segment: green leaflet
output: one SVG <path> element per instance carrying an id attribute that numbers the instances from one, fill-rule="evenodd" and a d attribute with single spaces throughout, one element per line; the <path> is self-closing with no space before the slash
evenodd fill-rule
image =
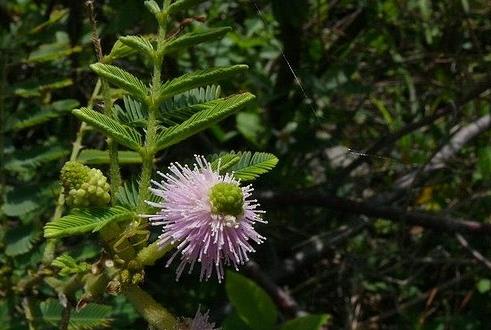
<path id="1" fill-rule="evenodd" d="M 106 79 L 113 84 L 123 89 L 135 97 L 141 100 L 144 100 L 147 94 L 147 88 L 143 82 L 139 79 L 130 73 L 118 67 L 110 65 L 99 63 L 89 65 L 91 69 L 100 76 Z"/>
<path id="2" fill-rule="evenodd" d="M 132 36 L 128 36 L 120 37 L 119 39 L 122 43 L 135 50 L 146 56 L 151 59 L 154 55 L 154 50 L 153 46 L 150 41 L 146 38 L 142 36 L 138 36 L 130 35 Z"/>
<path id="3" fill-rule="evenodd" d="M 79 263 L 72 257 L 67 254 L 63 254 L 52 261 L 51 265 L 60 269 L 59 273 L 63 276 L 72 274 L 83 273 L 89 271 L 91 267 L 89 263 L 83 262 Z"/>
<path id="4" fill-rule="evenodd" d="M 103 114 L 84 107 L 82 108 L 73 110 L 73 114 L 84 121 L 107 134 L 121 144 L 126 146 L 134 150 L 139 150 L 142 142 L 141 134 L 134 129 L 125 125 L 121 124 L 115 120 Z"/>
<path id="5" fill-rule="evenodd" d="M 110 317 L 112 308 L 111 306 L 102 305 L 91 303 L 78 311 L 74 310 L 71 314 L 68 329 L 73 330 L 78 330 L 101 329 L 109 326 L 112 320 Z M 48 299 L 40 304 L 41 316 L 44 321 L 54 326 L 58 326 L 62 316 L 63 307 L 59 302 L 53 299 Z"/>
<path id="6" fill-rule="evenodd" d="M 221 90 L 220 86 L 212 85 L 205 88 L 202 87 L 190 90 L 180 94 L 176 95 L 162 104 L 158 116 L 160 122 L 164 125 L 172 126 L 178 124 L 192 116 L 195 113 L 201 110 L 201 108 L 192 106 L 217 99 L 220 97 Z"/>
<path id="7" fill-rule="evenodd" d="M 205 0 L 177 0 L 167 8 L 163 8 L 166 9 L 169 15 L 172 15 L 180 11 L 184 10 L 200 3 L 204 1 Z"/>
<path id="8" fill-rule="evenodd" d="M 239 152 L 223 153 L 212 157 L 213 160 L 212 165 L 218 167 L 218 159 L 221 159 L 220 172 L 233 172 L 233 176 L 243 181 L 250 181 L 255 179 L 260 175 L 268 172 L 275 167 L 278 162 L 278 158 L 274 155 L 270 153 L 258 152 L 253 153 L 249 151 L 245 152 Z"/>
<path id="9" fill-rule="evenodd" d="M 222 27 L 220 28 L 215 28 L 200 32 L 194 32 L 186 33 L 179 37 L 175 39 L 169 40 L 165 45 L 165 53 L 172 53 L 185 48 L 197 45 L 197 44 L 206 42 L 222 38 L 225 34 L 232 30 L 230 27 Z"/>
<path id="10" fill-rule="evenodd" d="M 9 256 L 15 256 L 27 253 L 32 249 L 34 243 L 39 240 L 41 232 L 32 225 L 24 225 L 12 229 L 7 232 L 5 236 L 5 254 Z"/>
<path id="11" fill-rule="evenodd" d="M 283 324 L 280 328 L 280 330 L 321 330 L 325 324 L 329 321 L 330 317 L 328 314 L 321 314 L 317 315 L 313 314 L 314 315 L 308 315 L 297 318 L 289 321 Z"/>
<path id="12" fill-rule="evenodd" d="M 200 86 L 213 83 L 217 81 L 229 78 L 248 69 L 248 65 L 233 65 L 235 66 L 219 67 L 206 69 L 188 73 L 169 81 L 162 85 L 158 93 L 158 101 L 164 101 L 175 95 L 186 91 L 190 89 L 200 87 Z"/>
<path id="13" fill-rule="evenodd" d="M 104 61 L 105 63 L 109 63 L 117 59 L 124 58 L 136 52 L 135 49 L 130 48 L 119 40 L 117 40 L 113 46 L 110 53 L 104 57 Z"/>
<path id="14" fill-rule="evenodd" d="M 67 99 L 58 101 L 46 106 L 42 106 L 38 109 L 31 111 L 27 112 L 26 115 L 19 118 L 15 118 L 15 121 L 11 121 L 7 124 L 6 131 L 11 131 L 23 129 L 38 125 L 50 120 L 61 116 L 67 113 L 79 105 L 79 101 L 72 99 Z"/>
<path id="15" fill-rule="evenodd" d="M 69 154 L 68 150 L 58 145 L 52 145 L 54 146 L 39 147 L 35 147 L 27 151 L 23 150 L 18 150 L 9 157 L 10 159 L 5 162 L 5 169 L 12 172 L 19 172 L 28 171 L 33 169 L 41 164 L 55 160 L 63 157 Z"/>
<path id="16" fill-rule="evenodd" d="M 92 165 L 99 164 L 109 164 L 109 153 L 107 150 L 83 149 L 78 157 L 78 161 L 84 164 L 88 164 Z M 140 164 L 142 161 L 141 155 L 139 153 L 132 151 L 118 151 L 118 160 L 120 164 Z"/>
<path id="17" fill-rule="evenodd" d="M 231 303 L 234 307 L 240 319 L 252 329 L 257 330 L 267 330 L 274 329 L 277 317 L 277 309 L 271 298 L 267 294 L 264 290 L 251 280 L 235 272 L 228 271 L 226 275 L 226 289 L 227 295 Z"/>
<path id="18" fill-rule="evenodd" d="M 123 96 L 124 109 L 117 104 L 115 104 L 113 108 L 116 118 L 121 122 L 127 125 L 134 127 L 136 126 L 141 127 L 146 127 L 147 125 L 148 112 L 144 104 L 141 103 L 128 96 Z"/>
<path id="19" fill-rule="evenodd" d="M 70 214 L 47 223 L 44 228 L 44 238 L 57 238 L 75 235 L 78 235 L 90 232 L 96 232 L 100 230 L 105 226 L 111 222 L 131 219 L 135 214 L 125 208 L 117 206 L 118 207 L 106 208 L 76 209 Z"/>
<path id="20" fill-rule="evenodd" d="M 158 135 L 157 142 L 157 150 L 161 150 L 179 142 L 191 136 L 208 127 L 214 123 L 237 111 L 255 99 L 255 96 L 249 93 L 243 93 L 220 99 L 214 100 L 200 105 L 198 106 L 204 109 L 192 115 L 191 117 L 180 124 L 176 125 L 164 130 Z"/>

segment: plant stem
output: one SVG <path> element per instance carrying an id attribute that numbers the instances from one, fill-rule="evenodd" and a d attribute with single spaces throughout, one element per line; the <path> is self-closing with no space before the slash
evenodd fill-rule
<path id="1" fill-rule="evenodd" d="M 142 266 L 149 266 L 154 265 L 155 262 L 162 257 L 174 247 L 171 243 L 163 247 L 159 246 L 158 242 L 154 242 L 141 250 L 139 252 L 136 259 Z"/>
<path id="2" fill-rule="evenodd" d="M 6 183 L 5 178 L 4 168 L 5 160 L 4 148 L 5 144 L 4 140 L 5 136 L 5 90 L 7 75 L 7 71 L 6 60 L 2 57 L 0 60 L 0 122 L 0 204 L 3 203 Z"/>
<path id="3" fill-rule="evenodd" d="M 156 114 L 159 108 L 159 104 L 157 100 L 157 95 L 161 85 L 161 73 L 163 62 L 163 52 L 166 30 L 166 15 L 164 15 L 161 21 L 159 19 L 159 31 L 157 43 L 157 48 L 155 52 L 153 70 L 151 94 L 147 102 L 149 115 L 148 114 L 147 131 L 145 145 L 141 153 L 143 161 L 142 166 L 142 170 L 139 187 L 139 199 L 137 211 L 139 213 L 144 213 L 146 206 L 145 200 L 149 199 L 150 194 L 149 189 L 153 168 L 153 163 L 155 154 L 154 147 L 156 141 L 157 129 L 157 125 Z"/>
<path id="4" fill-rule="evenodd" d="M 111 187 L 111 193 L 113 198 L 121 186 L 121 178 L 118 154 L 118 147 L 116 142 L 112 138 L 108 137 L 106 139 L 108 147 L 110 163 L 109 179 Z M 89 19 L 92 29 L 92 39 L 97 58 L 100 63 L 103 63 L 104 59 L 101 43 L 97 31 L 97 27 L 93 5 L 93 2 L 87 1 L 86 3 L 89 14 Z M 113 116 L 112 106 L 113 104 L 109 84 L 105 79 L 101 78 L 101 93 L 103 97 L 104 109 L 104 114 L 112 119 Z M 112 204 L 114 205 L 116 199 L 112 198 Z"/>
<path id="5" fill-rule="evenodd" d="M 127 299 L 132 303 L 135 308 L 147 321 L 151 326 L 157 329 L 166 330 L 176 329 L 178 324 L 177 320 L 171 313 L 152 298 L 151 296 L 136 285 L 129 285 L 123 292 Z"/>

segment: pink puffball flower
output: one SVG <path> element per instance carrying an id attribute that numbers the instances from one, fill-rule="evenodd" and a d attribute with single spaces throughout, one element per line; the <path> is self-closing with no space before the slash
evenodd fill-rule
<path id="1" fill-rule="evenodd" d="M 155 215 L 147 215 L 152 225 L 162 225 L 162 233 L 159 237 L 158 244 L 162 247 L 171 244 L 176 245 L 177 249 L 167 263 L 167 267 L 180 252 L 181 260 L 176 272 L 177 281 L 188 264 L 190 274 L 196 262 L 201 263 L 200 280 L 210 278 L 215 268 L 219 283 L 224 277 L 224 270 L 223 265 L 233 264 L 237 271 L 238 266 L 248 261 L 248 253 L 256 251 L 251 245 L 251 241 L 260 244 L 266 239 L 255 231 L 254 226 L 256 222 L 267 223 L 260 216 L 265 212 L 257 209 L 259 205 L 255 199 L 250 199 L 253 189 L 251 185 L 241 186 L 239 181 L 230 174 L 219 174 L 203 156 L 195 156 L 196 162 L 193 168 L 174 163 L 169 167 L 169 173 L 165 174 L 158 172 L 164 179 L 160 182 L 152 181 L 154 187 L 150 188 L 152 193 L 162 198 L 162 202 L 158 203 L 147 201 L 148 204 L 161 210 Z"/>
<path id="2" fill-rule="evenodd" d="M 197 330 L 217 330 L 217 328 L 215 328 L 215 323 L 210 323 L 209 319 L 208 321 L 209 315 L 209 311 L 203 314 L 202 315 L 199 308 L 193 319 L 185 319 L 184 322 L 184 328 L 182 329 Z"/>

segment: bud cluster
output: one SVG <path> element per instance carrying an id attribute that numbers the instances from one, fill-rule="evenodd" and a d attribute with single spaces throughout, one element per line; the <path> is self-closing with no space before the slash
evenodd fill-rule
<path id="1" fill-rule="evenodd" d="M 107 179 L 100 170 L 94 168 L 90 168 L 76 161 L 68 161 L 63 167 L 61 171 L 61 178 L 67 205 L 73 207 L 106 206 L 110 201 L 110 186 L 107 182 Z"/>

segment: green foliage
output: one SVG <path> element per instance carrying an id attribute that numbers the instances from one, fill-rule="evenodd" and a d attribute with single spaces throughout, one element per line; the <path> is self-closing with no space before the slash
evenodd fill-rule
<path id="1" fill-rule="evenodd" d="M 217 28 L 209 29 L 205 31 L 193 32 L 186 33 L 174 39 L 167 41 L 165 45 L 165 53 L 170 54 L 179 51 L 188 47 L 194 46 L 200 43 L 221 39 L 225 34 L 232 30 L 230 27 L 223 27 L 221 28 Z"/>
<path id="2" fill-rule="evenodd" d="M 111 324 L 112 320 L 110 317 L 111 313 L 111 307 L 109 306 L 91 303 L 86 306 L 81 310 L 72 312 L 70 317 L 68 329 L 75 330 L 83 330 L 98 329 L 107 327 Z M 63 307 L 57 300 L 50 299 L 40 304 L 41 316 L 44 321 L 54 326 L 58 326 L 61 320 L 61 316 L 63 311 Z"/>
<path id="3" fill-rule="evenodd" d="M 55 267 L 60 268 L 60 275 L 64 276 L 69 275 L 80 273 L 84 273 L 90 270 L 90 264 L 83 262 L 79 263 L 73 258 L 67 254 L 63 254 L 55 259 L 51 264 L 51 265 Z"/>
<path id="4" fill-rule="evenodd" d="M 99 231 L 109 223 L 132 219 L 135 215 L 134 213 L 122 207 L 118 206 L 116 207 L 108 208 L 76 209 L 70 214 L 47 223 L 44 228 L 44 238 L 57 238 L 83 234 L 86 233 Z"/>
<path id="5" fill-rule="evenodd" d="M 119 39 L 122 43 L 131 48 L 152 59 L 154 55 L 154 49 L 152 44 L 146 37 L 140 36 L 126 36 L 124 37 L 120 37 Z"/>
<path id="6" fill-rule="evenodd" d="M 172 15 L 177 13 L 194 6 L 204 1 L 205 0 L 178 0 L 174 2 L 167 8 L 166 9 L 169 15 Z"/>
<path id="7" fill-rule="evenodd" d="M 329 320 L 329 315 L 324 314 L 320 315 L 309 315 L 297 318 L 289 321 L 283 324 L 280 328 L 280 330 L 319 330 L 323 329 L 323 327 Z"/>
<path id="8" fill-rule="evenodd" d="M 34 226 L 30 225 L 24 225 L 14 228 L 8 231 L 5 236 L 5 245 L 6 243 L 5 254 L 8 256 L 15 256 L 27 253 L 33 248 L 33 244 L 40 238 L 40 233 Z"/>
<path id="9" fill-rule="evenodd" d="M 221 80 L 227 79 L 231 77 L 247 70 L 249 66 L 245 65 L 236 65 L 232 66 L 212 68 L 188 73 L 163 84 L 158 93 L 158 101 L 164 101 L 175 95 L 182 93 L 188 90 L 202 86 L 211 84 Z"/>
<path id="10" fill-rule="evenodd" d="M 73 114 L 82 120 L 95 127 L 122 144 L 134 150 L 139 150 L 142 143 L 142 139 L 139 132 L 132 128 L 122 124 L 115 120 L 103 114 L 87 108 L 81 108 L 73 110 Z"/>
<path id="11" fill-rule="evenodd" d="M 221 171 L 226 171 L 232 173 L 237 178 L 243 181 L 250 181 L 255 179 L 260 175 L 268 172 L 274 168 L 278 162 L 278 158 L 272 154 L 268 153 L 257 152 L 253 153 L 249 151 L 245 152 L 230 153 L 220 154 L 213 163 L 215 167 L 218 165 L 218 158 L 224 164 L 220 166 Z"/>
<path id="12" fill-rule="evenodd" d="M 100 63 L 97 63 L 90 65 L 91 69 L 100 76 L 106 79 L 111 83 L 123 89 L 132 95 L 136 98 L 140 100 L 144 100 L 147 94 L 147 88 L 143 82 L 136 77 L 130 73 L 122 69 L 115 66 Z"/>
<path id="13" fill-rule="evenodd" d="M 226 283 L 226 289 L 228 297 L 230 301 L 236 310 L 238 315 L 242 321 L 254 330 L 269 329 L 273 329 L 277 318 L 277 310 L 275 305 L 269 296 L 258 286 L 252 281 L 237 273 L 231 272 L 227 272 Z"/>
<path id="14" fill-rule="evenodd" d="M 211 101 L 199 105 L 200 111 L 195 113 L 191 117 L 180 124 L 162 130 L 157 139 L 157 149 L 160 150 L 166 148 L 183 140 L 205 129 L 217 121 L 222 119 L 244 107 L 256 97 L 249 93 L 244 93 L 225 98 Z"/>
<path id="15" fill-rule="evenodd" d="M 84 164 L 93 165 L 109 164 L 110 160 L 109 156 L 109 152 L 107 150 L 85 149 L 81 151 L 81 152 L 78 158 L 78 161 Z M 123 165 L 130 164 L 141 164 L 142 161 L 141 156 L 139 153 L 132 151 L 118 151 L 118 159 L 119 163 Z"/>
<path id="16" fill-rule="evenodd" d="M 130 97 L 126 96 L 123 99 L 124 109 L 119 106 L 118 104 L 114 105 L 114 110 L 116 118 L 126 125 L 133 126 L 142 127 L 146 127 L 147 123 L 148 112 L 146 108 L 139 102 Z"/>

